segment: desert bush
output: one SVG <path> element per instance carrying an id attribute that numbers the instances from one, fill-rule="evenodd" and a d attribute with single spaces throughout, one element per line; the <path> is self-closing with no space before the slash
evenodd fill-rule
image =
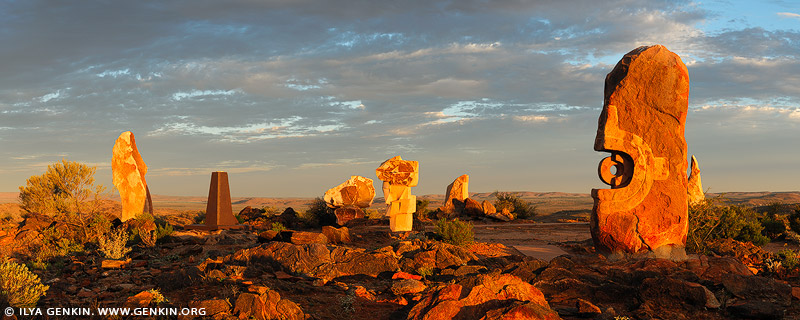
<path id="1" fill-rule="evenodd" d="M 272 224 L 271 222 L 270 230 L 277 231 L 275 232 L 280 232 L 288 229 L 281 223 L 279 222 L 273 222 Z"/>
<path id="2" fill-rule="evenodd" d="M 127 253 L 132 249 L 126 246 L 129 237 L 128 233 L 124 228 L 120 227 L 114 229 L 103 237 L 100 238 L 99 245 L 99 250 L 106 258 L 118 260 L 123 259 Z"/>
<path id="3" fill-rule="evenodd" d="M 381 219 L 385 217 L 385 215 L 386 214 L 382 213 L 376 209 L 365 209 L 365 217 L 369 219 Z"/>
<path id="4" fill-rule="evenodd" d="M 326 202 L 321 198 L 317 196 L 308 208 L 300 218 L 309 226 L 322 226 L 329 225 L 331 226 L 336 224 L 336 217 L 334 214 L 334 210 L 328 207 Z"/>
<path id="5" fill-rule="evenodd" d="M 455 245 L 460 246 L 466 245 L 472 243 L 474 240 L 473 226 L 471 222 L 464 222 L 456 218 L 455 220 L 449 221 L 445 219 L 438 220 L 435 224 L 435 232 L 444 242 Z"/>
<path id="6" fill-rule="evenodd" d="M 763 227 L 758 219 L 759 215 L 750 208 L 740 205 L 725 205 L 723 197 L 708 199 L 700 203 L 689 206 L 689 223 L 686 248 L 690 251 L 701 253 L 705 251 L 707 243 L 713 240 L 729 238 L 736 240 L 749 242 L 761 246 L 769 242 L 769 238 L 761 234 Z"/>
<path id="7" fill-rule="evenodd" d="M 5 259 L 0 265 L 0 303 L 4 308 L 9 306 L 18 308 L 25 307 L 33 307 L 49 288 L 49 286 L 42 285 L 38 276 L 28 270 L 26 266 Z"/>
<path id="8" fill-rule="evenodd" d="M 416 211 L 413 215 L 418 219 L 427 219 L 427 215 L 429 211 L 427 208 L 431 202 L 427 199 L 417 199 L 416 202 Z"/>
<path id="9" fill-rule="evenodd" d="M 94 174 L 97 167 L 90 167 L 84 164 L 65 160 L 49 165 L 47 170 L 42 176 L 32 176 L 26 180 L 26 186 L 19 187 L 19 197 L 21 208 L 29 212 L 35 212 L 55 215 L 69 212 L 92 213 L 98 208 L 100 195 L 105 189 L 102 185 L 94 186 Z"/>
<path id="10" fill-rule="evenodd" d="M 524 200 L 516 193 L 504 192 L 495 191 L 493 195 L 497 198 L 494 203 L 495 208 L 499 212 L 506 208 L 517 219 L 524 219 L 531 218 L 536 216 L 536 206 L 535 206 Z"/>
<path id="11" fill-rule="evenodd" d="M 76 252 L 83 252 L 84 248 L 83 244 L 75 241 L 70 237 L 66 237 L 61 229 L 54 226 L 45 229 L 40 232 L 40 241 L 38 245 L 29 247 L 32 248 L 31 257 L 34 263 L 34 266 L 40 269 L 45 269 L 50 261 L 56 258 L 63 257 Z"/>
<path id="12" fill-rule="evenodd" d="M 789 249 L 780 250 L 777 254 L 778 258 L 781 260 L 781 264 L 786 268 L 790 270 L 800 267 L 800 251 L 796 251 Z"/>
<path id="13" fill-rule="evenodd" d="M 422 266 L 424 267 L 420 267 L 416 269 L 417 274 L 421 276 L 423 278 L 421 279 L 427 280 L 427 277 L 429 277 L 433 275 L 433 269 L 426 267 Z"/>
<path id="14" fill-rule="evenodd" d="M 163 223 L 165 224 L 157 224 L 156 227 L 156 233 L 155 233 L 157 241 L 163 238 L 170 236 L 174 231 L 174 229 L 172 225 L 168 223 Z"/>
<path id="15" fill-rule="evenodd" d="M 100 238 L 110 231 L 112 226 L 111 221 L 103 215 L 97 213 L 93 213 L 87 220 L 85 223 L 80 224 L 84 226 L 83 231 L 83 242 L 89 242 L 98 243 Z"/>
<path id="16" fill-rule="evenodd" d="M 800 205 L 799 205 L 794 209 L 794 213 L 790 214 L 788 218 L 789 222 L 789 225 L 790 229 L 796 233 L 800 233 Z"/>
<path id="17" fill-rule="evenodd" d="M 158 288 L 153 288 L 146 291 L 148 292 L 153 296 L 152 303 L 156 305 L 160 305 L 160 304 L 169 302 L 169 300 L 165 297 L 163 295 Z"/>
<path id="18" fill-rule="evenodd" d="M 266 206 L 260 209 L 263 211 L 262 216 L 269 217 L 280 215 L 282 212 L 276 208 L 274 207 L 268 206 Z"/>
<path id="19" fill-rule="evenodd" d="M 775 216 L 766 216 L 759 221 L 763 227 L 762 234 L 771 240 L 779 239 L 785 233 L 786 229 L 785 223 Z"/>

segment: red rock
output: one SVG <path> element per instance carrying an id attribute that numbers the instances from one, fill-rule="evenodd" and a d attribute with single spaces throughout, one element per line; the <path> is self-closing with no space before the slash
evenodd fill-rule
<path id="1" fill-rule="evenodd" d="M 343 207 L 339 207 L 334 210 L 334 214 L 336 217 L 336 224 L 343 226 L 348 222 L 354 219 L 359 219 L 365 217 L 365 213 L 361 208 L 354 206 L 347 206 Z"/>
<path id="2" fill-rule="evenodd" d="M 407 319 L 411 320 L 436 319 L 559 319 L 558 314 L 551 309 L 541 292 L 530 284 L 512 275 L 506 274 L 492 276 L 488 275 L 480 275 L 473 278 L 466 278 L 461 281 L 468 285 L 472 285 L 466 297 L 460 298 L 463 285 L 453 284 L 431 293 L 422 298 L 409 312 Z"/>
<path id="3" fill-rule="evenodd" d="M 127 308 L 139 308 L 148 307 L 154 299 L 154 295 L 148 291 L 143 291 L 128 298 L 123 306 Z"/>
<path id="4" fill-rule="evenodd" d="M 241 319 L 254 318 L 259 320 L 276 319 L 303 320 L 306 316 L 302 310 L 292 301 L 285 299 L 281 299 L 280 295 L 275 290 L 268 290 L 267 292 L 259 295 L 248 293 L 242 293 L 237 297 L 235 305 L 234 312 Z"/>
<path id="5" fill-rule="evenodd" d="M 231 306 L 229 302 L 225 299 L 206 299 L 208 300 L 193 301 L 189 302 L 188 308 L 198 309 L 202 309 L 205 311 L 205 315 L 201 318 L 217 318 L 214 316 L 220 315 L 224 315 L 230 313 Z M 197 317 L 187 316 L 189 317 L 183 317 L 183 319 L 192 319 Z M 178 319 L 181 319 L 180 315 Z"/>
<path id="6" fill-rule="evenodd" d="M 418 275 L 414 275 L 409 273 L 403 272 L 396 272 L 392 277 L 392 279 L 408 279 L 421 280 L 422 277 Z"/>
<path id="7" fill-rule="evenodd" d="M 481 204 L 474 199 L 468 198 L 464 202 L 464 215 L 468 217 L 482 217 L 485 215 Z"/>
<path id="8" fill-rule="evenodd" d="M 361 298 L 371 301 L 375 301 L 376 299 L 374 295 L 365 288 L 361 286 L 356 286 L 354 290 L 354 295 Z"/>
<path id="9" fill-rule="evenodd" d="M 800 287 L 792 287 L 791 292 L 792 297 L 797 300 L 800 300 Z"/>
<path id="10" fill-rule="evenodd" d="M 328 244 L 328 238 L 324 234 L 315 232 L 292 231 L 290 236 L 289 241 L 294 244 L 310 244 L 314 243 L 323 244 Z"/>
<path id="11" fill-rule="evenodd" d="M 425 284 L 418 280 L 412 279 L 402 279 L 394 282 L 390 289 L 392 293 L 398 296 L 411 293 L 418 293 L 424 291 L 427 287 Z"/>
<path id="12" fill-rule="evenodd" d="M 602 181 L 610 185 L 612 189 L 593 189 L 594 206 L 591 218 L 591 231 L 595 246 L 600 251 L 633 253 L 647 250 L 654 251 L 661 247 L 678 250 L 685 245 L 688 225 L 688 218 L 686 142 L 684 136 L 685 123 L 688 107 L 689 79 L 687 69 L 678 56 L 660 45 L 648 47 L 640 47 L 626 54 L 606 78 L 604 107 L 599 119 L 599 124 L 594 149 L 613 154 L 601 161 L 598 171 Z M 615 173 L 610 172 L 612 167 L 617 169 Z"/>
<path id="13" fill-rule="evenodd" d="M 491 215 L 497 212 L 496 208 L 495 207 L 492 203 L 487 200 L 483 200 L 481 203 L 481 207 L 482 207 L 484 213 L 488 215 Z"/>
<path id="14" fill-rule="evenodd" d="M 133 218 L 137 215 L 142 213 L 146 202 L 150 204 L 150 212 L 152 215 L 152 202 L 145 178 L 148 169 L 141 156 L 137 148 L 134 136 L 129 130 L 122 133 L 116 141 L 112 151 L 112 161 L 113 183 L 119 191 L 122 203 L 123 210 L 119 219 L 123 221 Z"/>
<path id="15" fill-rule="evenodd" d="M 588 316 L 592 316 L 597 315 L 602 313 L 601 309 L 589 301 L 582 299 L 578 298 L 576 304 L 576 308 L 578 309 L 578 313 L 582 315 Z"/>
<path id="16" fill-rule="evenodd" d="M 349 230 L 347 227 L 336 228 L 331 226 L 322 226 L 322 232 L 328 239 L 329 243 L 338 244 L 347 243 L 351 243 L 351 240 Z"/>
<path id="17" fill-rule="evenodd" d="M 117 260 L 105 259 L 101 261 L 101 267 L 105 269 L 117 269 L 126 267 L 126 265 L 130 263 L 131 259 L 130 258 L 126 260 Z"/>

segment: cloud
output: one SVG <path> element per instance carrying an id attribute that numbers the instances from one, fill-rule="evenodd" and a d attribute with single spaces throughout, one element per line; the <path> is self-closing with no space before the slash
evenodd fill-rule
<path id="1" fill-rule="evenodd" d="M 778 12 L 777 15 L 781 17 L 796 18 L 800 18 L 800 14 L 788 12 Z"/>
<path id="2" fill-rule="evenodd" d="M 15 44 L 1 48 L 0 83 L 0 126 L 2 133 L 4 166 L 25 168 L 24 161 L 51 161 L 41 154 L 67 154 L 83 162 L 102 163 L 110 158 L 110 149 L 120 131 L 133 130 L 156 183 L 178 184 L 220 166 L 266 179 L 289 179 L 281 168 L 294 168 L 294 173 L 367 167 L 393 154 L 406 153 L 428 161 L 433 177 L 450 174 L 442 164 L 454 154 L 489 167 L 499 154 L 529 143 L 548 151 L 552 140 L 571 150 L 570 143 L 591 143 L 602 103 L 604 78 L 623 54 L 641 45 L 661 43 L 680 55 L 688 65 L 692 84 L 690 100 L 697 121 L 713 122 L 713 115 L 734 124 L 763 126 L 771 117 L 790 125 L 799 117 L 795 108 L 800 98 L 800 33 L 793 30 L 769 30 L 757 25 L 708 32 L 701 27 L 711 14 L 692 1 L 613 0 L 609 1 L 404 1 L 402 7 L 391 1 L 369 1 L 352 7 L 333 1 L 140 1 L 112 4 L 101 1 L 58 3 L 34 0 L 9 3 L 0 14 L 0 42 Z M 264 187 L 279 192 L 309 192 L 300 188 Z M 520 153 L 514 155 L 529 159 L 534 153 Z M 360 159 L 349 163 L 335 159 Z"/>

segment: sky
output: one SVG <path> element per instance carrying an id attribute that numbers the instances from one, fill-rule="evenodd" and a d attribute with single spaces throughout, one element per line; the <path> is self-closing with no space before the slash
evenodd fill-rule
<path id="1" fill-rule="evenodd" d="M 602 103 L 604 78 L 624 54 L 642 45 L 661 44 L 679 55 L 687 66 L 691 83 L 686 130 L 689 155 L 698 157 L 705 189 L 711 192 L 800 190 L 800 2 L 795 1 L 509 0 L 310 1 L 306 0 L 62 1 L 0 1 L 0 162 L 0 192 L 16 192 L 30 176 L 43 174 L 49 164 L 65 159 L 96 166 L 96 181 L 111 190 L 111 151 L 118 134 L 131 130 L 149 170 L 146 177 L 152 193 L 167 195 L 207 195 L 211 171 L 228 171 L 232 196 L 315 197 L 355 175 L 371 178 L 382 196 L 374 168 L 395 155 L 420 162 L 420 182 L 412 194 L 441 194 L 457 176 L 470 174 L 470 192 L 517 191 L 589 193 L 592 188 L 607 188 L 597 176 L 598 162 L 608 154 L 592 150 Z"/>

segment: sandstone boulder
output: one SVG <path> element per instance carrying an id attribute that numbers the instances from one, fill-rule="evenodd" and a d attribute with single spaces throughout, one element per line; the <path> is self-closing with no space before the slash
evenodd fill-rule
<path id="1" fill-rule="evenodd" d="M 360 208 L 356 206 L 349 205 L 347 206 L 341 207 L 334 209 L 334 214 L 336 217 L 336 224 L 343 226 L 348 222 L 354 219 L 358 219 L 366 217 L 364 211 Z"/>
<path id="2" fill-rule="evenodd" d="M 122 133 L 116 141 L 112 151 L 112 165 L 113 183 L 119 191 L 122 203 L 123 210 L 119 219 L 125 221 L 134 217 L 143 212 L 146 202 L 150 204 L 150 212 L 152 215 L 152 203 L 145 178 L 148 169 L 139 152 L 136 145 L 134 136 L 132 132 L 128 131 Z"/>
<path id="3" fill-rule="evenodd" d="M 452 284 L 425 296 L 410 311 L 407 319 L 530 319 L 560 319 L 557 313 L 550 308 L 541 291 L 516 277 L 508 274 L 493 275 L 482 275 L 464 278 L 456 284 Z"/>
<path id="4" fill-rule="evenodd" d="M 469 176 L 465 174 L 454 180 L 451 184 L 447 186 L 444 203 L 441 209 L 444 212 L 448 214 L 452 214 L 456 208 L 452 200 L 457 200 L 463 202 L 469 197 L 468 190 Z"/>
<path id="5" fill-rule="evenodd" d="M 689 79 L 686 67 L 678 56 L 660 45 L 636 48 L 628 53 L 606 77 L 604 106 L 600 118 L 594 149 L 598 151 L 611 152 L 610 156 L 601 161 L 598 171 L 601 180 L 610 185 L 612 189 L 593 189 L 594 206 L 591 218 L 591 230 L 596 249 L 606 252 L 624 252 L 655 251 L 661 247 L 669 248 L 657 252 L 669 254 L 671 250 L 682 250 L 686 240 L 688 219 L 686 142 L 684 136 L 685 122 L 688 109 Z"/>
<path id="6" fill-rule="evenodd" d="M 279 293 L 273 290 L 269 290 L 263 294 L 245 293 L 240 293 L 236 300 L 234 312 L 241 319 L 253 318 L 259 320 L 283 319 L 292 320 L 303 320 L 307 317 L 297 304 L 287 299 L 282 299 Z"/>
<path id="7" fill-rule="evenodd" d="M 324 200 L 329 207 L 336 208 L 347 206 L 354 206 L 360 208 L 366 208 L 371 206 L 375 193 L 372 179 L 359 176 L 351 176 L 350 179 L 339 185 L 326 191 L 324 195 Z"/>

